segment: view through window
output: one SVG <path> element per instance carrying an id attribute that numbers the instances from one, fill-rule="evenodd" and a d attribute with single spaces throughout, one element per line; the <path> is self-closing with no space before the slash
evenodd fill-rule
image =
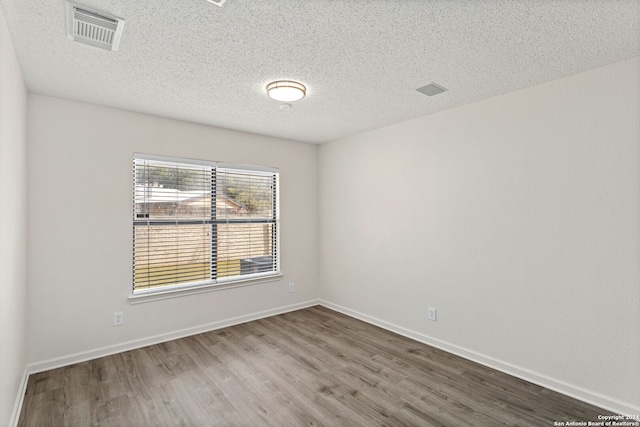
<path id="1" fill-rule="evenodd" d="M 136 154 L 133 167 L 134 187 L 133 232 L 134 236 L 133 283 L 134 292 L 161 290 L 171 287 L 180 287 L 231 282 L 247 278 L 278 273 L 278 173 L 277 169 L 192 160 L 172 159 L 155 156 Z"/>

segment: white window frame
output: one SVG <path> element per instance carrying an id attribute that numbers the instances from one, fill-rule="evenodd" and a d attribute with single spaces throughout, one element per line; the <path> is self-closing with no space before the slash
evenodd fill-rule
<path id="1" fill-rule="evenodd" d="M 280 269 L 280 250 L 279 195 L 279 172 L 277 168 L 171 157 L 140 153 L 134 153 L 133 160 L 133 246 L 132 293 L 129 297 L 129 301 L 133 304 L 155 300 L 250 285 L 279 280 L 282 276 Z M 211 219 L 198 222 L 204 224 L 210 224 L 213 231 L 220 224 L 246 223 L 263 224 L 273 224 L 272 250 L 274 259 L 274 271 L 241 275 L 227 278 L 216 278 L 217 260 L 216 233 L 211 231 L 211 279 L 202 281 L 163 285 L 158 287 L 142 289 L 135 289 L 135 231 L 136 227 L 157 224 L 178 224 L 182 222 L 178 220 L 155 220 L 147 218 L 136 218 L 136 161 L 152 161 L 189 166 L 196 166 L 210 168 L 212 178 L 211 195 Z M 273 176 L 273 218 L 268 220 L 262 219 L 217 219 L 216 198 L 216 172 L 220 169 L 254 172 L 260 175 Z M 192 222 L 186 219 L 185 223 Z"/>

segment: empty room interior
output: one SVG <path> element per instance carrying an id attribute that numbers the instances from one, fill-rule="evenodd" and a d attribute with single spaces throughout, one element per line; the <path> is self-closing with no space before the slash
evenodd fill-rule
<path id="1" fill-rule="evenodd" d="M 95 0 L 0 0 L 0 317 L 0 426 L 351 426 L 640 425 L 640 3 L 636 0 L 431 0 L 211 0 L 155 1 Z"/>

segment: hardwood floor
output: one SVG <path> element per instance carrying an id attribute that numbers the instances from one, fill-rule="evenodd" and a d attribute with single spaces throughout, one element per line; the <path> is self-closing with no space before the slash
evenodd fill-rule
<path id="1" fill-rule="evenodd" d="M 312 426 L 553 426 L 555 421 L 594 421 L 606 411 L 343 315 L 323 307 L 318 306 L 135 350 L 33 375 L 29 379 L 19 426 Z"/>

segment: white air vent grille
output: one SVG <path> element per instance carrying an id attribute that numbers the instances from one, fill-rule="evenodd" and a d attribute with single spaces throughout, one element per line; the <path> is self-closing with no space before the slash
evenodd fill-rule
<path id="1" fill-rule="evenodd" d="M 124 24 L 124 20 L 108 14 L 67 1 L 67 33 L 69 37 L 78 42 L 109 50 L 117 50 L 121 37 Z"/>
<path id="2" fill-rule="evenodd" d="M 421 93 L 430 97 L 433 96 L 440 94 L 448 90 L 448 89 L 433 82 L 431 83 L 415 90 Z"/>

